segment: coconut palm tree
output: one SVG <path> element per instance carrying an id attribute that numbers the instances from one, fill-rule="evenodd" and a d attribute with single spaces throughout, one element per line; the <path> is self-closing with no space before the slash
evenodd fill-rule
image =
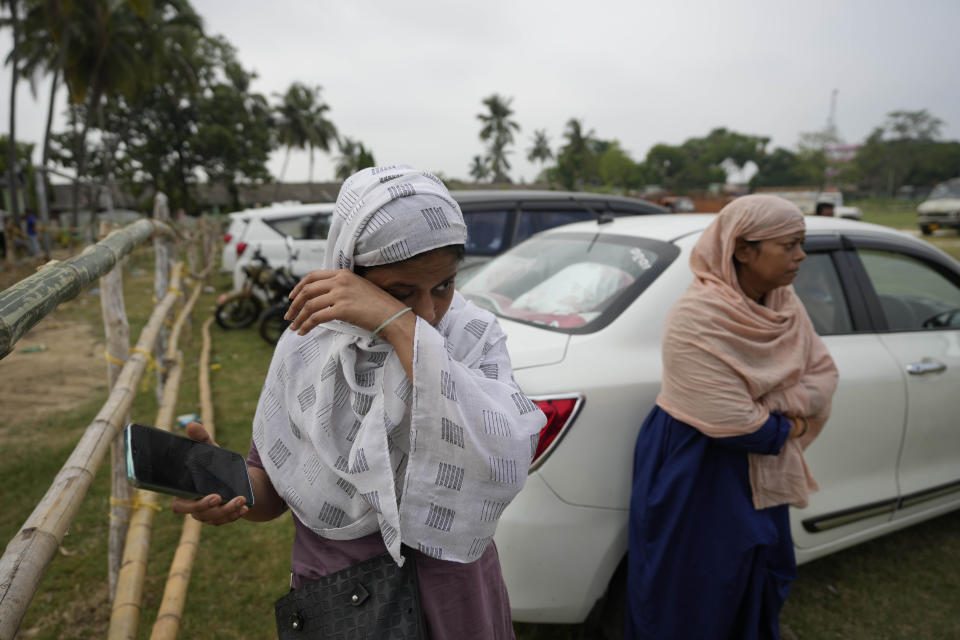
<path id="1" fill-rule="evenodd" d="M 40 76 L 48 73 L 51 77 L 51 83 L 44 134 L 41 150 L 40 170 L 35 179 L 37 194 L 37 206 L 42 228 L 41 241 L 45 258 L 48 259 L 51 250 L 49 228 L 49 211 L 46 187 L 48 166 L 50 157 L 50 137 L 58 87 L 67 46 L 61 41 L 68 36 L 63 29 L 56 28 L 64 23 L 56 18 L 62 14 L 59 2 L 30 2 L 25 6 L 26 12 L 21 21 L 20 29 L 23 34 L 21 45 L 23 61 L 21 65 L 21 72 L 29 81 L 32 95 L 36 98 L 36 87 Z"/>
<path id="2" fill-rule="evenodd" d="M 372 152 L 364 147 L 362 142 L 352 140 L 346 136 L 339 144 L 341 154 L 338 158 L 335 173 L 336 177 L 342 181 L 357 171 L 364 168 L 375 166 L 375 162 Z"/>
<path id="3" fill-rule="evenodd" d="M 6 179 L 10 196 L 10 210 L 14 224 L 19 228 L 20 215 L 18 195 L 18 189 L 19 177 L 17 168 L 16 137 L 16 97 L 18 80 L 21 72 L 20 65 L 20 52 L 21 38 L 20 19 L 22 4 L 19 0 L 3 0 L 1 4 L 9 11 L 9 18 L 4 20 L 6 26 L 10 26 L 12 33 L 12 47 L 8 60 L 11 66 L 11 83 L 9 111 L 9 137 Z"/>
<path id="4" fill-rule="evenodd" d="M 288 164 L 290 152 L 294 148 L 308 150 L 310 162 L 309 173 L 309 182 L 313 180 L 314 150 L 318 148 L 326 152 L 330 152 L 330 142 L 337 142 L 337 132 L 335 126 L 325 115 L 329 108 L 320 98 L 321 86 L 310 87 L 298 82 L 293 82 L 284 94 L 278 96 L 282 99 L 276 109 L 278 138 L 281 144 L 286 146 L 286 153 L 279 180 L 282 184 Z"/>
<path id="5" fill-rule="evenodd" d="M 89 0 L 85 2 L 63 3 L 72 9 L 68 22 L 70 34 L 63 64 L 63 72 L 72 103 L 84 106 L 75 168 L 78 178 L 84 175 L 88 161 L 85 142 L 90 128 L 95 122 L 103 129 L 103 100 L 113 97 L 132 99 L 153 87 L 158 74 L 167 73 L 169 65 L 174 63 L 174 56 L 167 55 L 177 48 L 167 42 L 175 27 L 202 28 L 202 22 L 186 0 L 156 0 L 151 3 L 118 2 L 114 0 Z M 79 183 L 75 181 L 73 187 L 73 226 L 77 224 L 79 201 Z M 110 172 L 108 160 L 106 171 Z"/>
<path id="6" fill-rule="evenodd" d="M 532 139 L 532 146 L 528 149 L 527 158 L 530 162 L 539 162 L 543 164 L 555 156 L 549 146 L 549 140 L 544 128 L 539 130 L 535 130 Z"/>
<path id="7" fill-rule="evenodd" d="M 510 169 L 510 164 L 506 157 L 510 152 L 505 148 L 514 143 L 514 132 L 520 132 L 520 124 L 510 119 L 514 112 L 510 107 L 513 98 L 504 98 L 495 93 L 482 100 L 482 104 L 488 109 L 486 113 L 477 114 L 477 118 L 483 123 L 480 133 L 481 140 L 489 142 L 488 157 L 493 176 L 494 182 L 509 182 L 509 178 L 505 171 Z"/>
<path id="8" fill-rule="evenodd" d="M 473 159 L 470 168 L 469 173 L 477 182 L 481 182 L 487 179 L 491 174 L 491 170 L 489 164 L 488 159 L 476 154 Z"/>

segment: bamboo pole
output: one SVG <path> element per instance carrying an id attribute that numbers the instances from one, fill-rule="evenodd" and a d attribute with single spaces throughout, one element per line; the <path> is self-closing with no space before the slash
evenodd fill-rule
<path id="1" fill-rule="evenodd" d="M 164 296 L 167 290 L 170 276 L 170 263 L 173 244 L 166 238 L 158 235 L 154 237 L 155 263 L 154 297 L 157 301 Z M 169 212 L 166 195 L 159 191 L 155 196 L 153 216 L 155 221 L 166 224 L 169 220 Z M 162 327 L 156 346 L 156 354 L 165 354 L 167 347 L 167 331 Z M 162 399 L 165 376 L 161 373 L 156 380 L 156 396 L 158 405 Z"/>
<path id="2" fill-rule="evenodd" d="M 106 402 L 85 432 L 44 496 L 18 532 L 10 541 L 0 561 L 0 640 L 12 639 L 47 567 L 54 557 L 62 539 L 74 518 L 110 443 L 118 432 L 135 396 L 138 384 L 151 359 L 146 355 L 151 353 L 161 327 L 176 302 L 177 294 L 168 292 L 154 310 Z M 175 286 L 179 286 L 179 269 L 175 276 Z"/>
<path id="3" fill-rule="evenodd" d="M 201 534 L 202 523 L 191 517 L 185 517 L 181 537 L 171 565 L 157 617 L 149 640 L 174 640 L 179 631 L 186 599 L 186 595 Z M 201 407 L 201 421 L 211 438 L 215 438 L 215 429 L 210 381 L 209 363 L 211 342 L 210 327 L 214 318 L 209 316 L 202 328 L 202 345 L 199 363 L 198 382 Z"/>
<path id="4" fill-rule="evenodd" d="M 100 298 L 105 331 L 108 385 L 112 389 L 129 354 L 129 328 L 125 308 L 122 278 L 122 262 L 100 279 Z M 110 446 L 111 472 L 111 497 L 109 511 L 108 574 L 109 596 L 112 602 L 115 591 L 117 576 L 122 558 L 123 542 L 126 536 L 130 514 L 129 502 L 132 495 L 131 487 L 126 477 L 126 462 L 122 432 L 118 433 Z M 122 422 L 129 422 L 129 417 L 125 416 Z"/>
<path id="5" fill-rule="evenodd" d="M 26 278 L 0 293 L 0 358 L 6 356 L 21 337 L 59 304 L 76 296 L 96 279 L 110 271 L 119 260 L 139 244 L 159 233 L 168 234 L 173 232 L 168 225 L 147 220 L 141 220 L 111 234 L 102 241 L 85 249 L 81 254 L 60 262 L 49 263 L 44 269 Z"/>
<path id="6" fill-rule="evenodd" d="M 108 640 L 134 640 L 139 622 L 144 582 L 153 523 L 156 512 L 160 510 L 157 493 L 138 489 L 134 502 L 134 508 L 126 541 L 113 604 L 108 635 Z M 170 431 L 174 419 L 182 367 L 179 357 L 169 369 L 160 408 L 155 421 L 155 427 Z"/>
<path id="7" fill-rule="evenodd" d="M 135 506 L 130 522 L 130 527 L 125 543 L 122 562 L 117 582 L 116 595 L 114 599 L 108 639 L 135 638 L 139 620 L 144 580 L 154 517 L 157 506 L 157 497 L 154 492 L 136 491 Z M 180 334 L 202 290 L 203 282 L 197 282 L 191 295 L 181 310 L 171 330 L 165 361 L 170 363 L 160 408 L 155 426 L 170 431 L 173 424 L 182 368 L 181 356 L 176 351 Z M 179 280 L 183 265 L 179 263 L 174 269 L 175 279 Z"/>

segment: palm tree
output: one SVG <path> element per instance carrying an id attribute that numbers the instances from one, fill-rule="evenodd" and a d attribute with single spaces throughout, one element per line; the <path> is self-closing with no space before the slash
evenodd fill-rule
<path id="1" fill-rule="evenodd" d="M 354 173 L 364 168 L 375 166 L 375 161 L 372 152 L 364 147 L 363 142 L 355 141 L 346 136 L 339 144 L 341 154 L 338 159 L 335 171 L 336 178 L 344 180 Z"/>
<path id="2" fill-rule="evenodd" d="M 579 188 L 594 163 L 596 142 L 594 138 L 594 131 L 590 130 L 585 133 L 583 125 L 580 120 L 572 118 L 567 122 L 564 137 L 566 143 L 559 151 L 557 157 L 557 165 L 555 174 L 564 187 L 568 189 Z"/>
<path id="3" fill-rule="evenodd" d="M 310 87 L 298 82 L 293 82 L 284 94 L 280 95 L 281 101 L 276 109 L 278 120 L 277 126 L 279 142 L 287 148 L 278 186 L 283 181 L 288 163 L 290 152 L 293 148 L 308 150 L 310 159 L 309 180 L 312 184 L 313 177 L 314 151 L 317 147 L 329 153 L 331 142 L 337 141 L 337 131 L 332 122 L 324 116 L 330 107 L 320 100 L 321 86 Z"/>
<path id="4" fill-rule="evenodd" d="M 476 155 L 473 159 L 469 172 L 471 176 L 478 182 L 480 182 L 490 177 L 491 171 L 488 160 L 480 155 Z"/>
<path id="5" fill-rule="evenodd" d="M 514 143 L 514 131 L 519 132 L 520 128 L 518 123 L 510 119 L 514 112 L 510 107 L 513 98 L 503 98 L 497 94 L 493 94 L 482 101 L 488 112 L 477 114 L 477 118 L 483 123 L 480 134 L 481 141 L 489 141 L 488 157 L 495 182 L 509 182 L 509 178 L 504 171 L 511 169 L 506 157 L 509 152 L 506 147 Z"/>
<path id="6" fill-rule="evenodd" d="M 41 155 L 40 169 L 35 179 L 38 210 L 42 228 L 42 243 L 45 259 L 49 259 L 51 249 L 49 227 L 49 210 L 46 186 L 48 165 L 50 158 L 50 140 L 58 87 L 69 39 L 69 30 L 63 28 L 66 23 L 59 2 L 29 2 L 26 7 L 26 13 L 21 22 L 20 28 L 23 34 L 21 45 L 24 60 L 21 66 L 23 76 L 29 79 L 32 94 L 36 97 L 37 76 L 44 73 L 51 74 L 51 83 Z"/>
<path id="7" fill-rule="evenodd" d="M 103 99 L 113 97 L 131 99 L 153 87 L 157 74 L 168 72 L 167 66 L 170 61 L 166 54 L 176 48 L 167 44 L 172 28 L 188 25 L 199 31 L 202 22 L 186 0 L 160 0 L 150 3 L 130 3 L 113 0 L 89 0 L 85 2 L 63 4 L 71 8 L 71 12 L 64 24 L 69 26 L 70 31 L 63 63 L 63 72 L 72 104 L 83 105 L 84 119 L 80 133 L 76 169 L 78 179 L 84 175 L 88 161 L 85 142 L 91 125 L 96 121 L 103 129 Z M 79 201 L 79 182 L 75 181 L 73 187 L 73 226 L 77 224 Z"/>
<path id="8" fill-rule="evenodd" d="M 19 176 L 17 171 L 16 120 L 15 114 L 16 108 L 16 92 L 20 71 L 20 21 L 19 16 L 20 0 L 4 0 L 2 4 L 8 8 L 10 14 L 8 23 L 12 31 L 12 49 L 8 59 L 11 65 L 11 88 L 10 92 L 9 133 L 7 168 L 7 183 L 10 196 L 10 209 L 14 225 L 19 227 L 20 215 L 18 195 Z"/>
<path id="9" fill-rule="evenodd" d="M 579 119 L 572 118 L 567 122 L 564 137 L 567 141 L 563 151 L 576 155 L 582 155 L 590 152 L 595 133 L 592 129 L 585 133 L 583 131 L 583 125 Z"/>
<path id="10" fill-rule="evenodd" d="M 546 134 L 546 130 L 542 129 L 540 130 L 535 130 L 532 140 L 532 146 L 528 149 L 527 158 L 530 162 L 538 161 L 542 164 L 553 158 L 553 153 L 549 145 L 549 140 Z"/>

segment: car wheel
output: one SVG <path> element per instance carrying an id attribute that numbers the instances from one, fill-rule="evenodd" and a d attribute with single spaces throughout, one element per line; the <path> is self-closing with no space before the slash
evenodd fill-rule
<path id="1" fill-rule="evenodd" d="M 245 328 L 251 326 L 257 319 L 262 309 L 262 303 L 254 297 L 249 295 L 245 295 L 227 299 L 216 307 L 215 314 L 215 320 L 220 327 L 227 329 Z"/>
<path id="2" fill-rule="evenodd" d="M 927 236 L 932 235 L 933 231 L 933 230 L 930 226 L 925 224 L 921 224 L 920 227 L 921 234 Z"/>
<path id="3" fill-rule="evenodd" d="M 598 600 L 585 622 L 588 632 L 588 637 L 606 640 L 623 640 L 624 636 L 625 619 L 627 608 L 627 557 L 624 556 L 611 578 L 604 596 Z"/>

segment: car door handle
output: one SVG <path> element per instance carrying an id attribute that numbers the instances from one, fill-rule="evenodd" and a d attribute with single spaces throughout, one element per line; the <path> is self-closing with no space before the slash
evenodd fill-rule
<path id="1" fill-rule="evenodd" d="M 907 364 L 906 367 L 907 372 L 912 375 L 922 375 L 930 373 L 935 373 L 945 371 L 947 367 L 946 364 L 926 358 L 920 362 Z"/>

